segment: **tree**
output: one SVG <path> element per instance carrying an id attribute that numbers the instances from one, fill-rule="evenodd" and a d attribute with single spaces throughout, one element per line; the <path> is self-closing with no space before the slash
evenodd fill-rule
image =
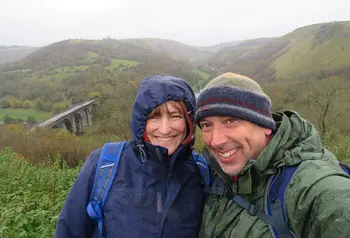
<path id="1" fill-rule="evenodd" d="M 347 93 L 346 84 L 343 79 L 335 78 L 326 78 L 315 82 L 314 80 L 313 82 L 309 81 L 310 85 L 310 89 L 306 101 L 307 105 L 307 109 L 313 114 L 315 120 L 321 136 L 325 136 L 331 132 L 331 128 L 335 128 L 336 125 L 345 118 L 343 114 L 348 111 L 347 104 L 343 102 L 343 96 Z"/>
<path id="2" fill-rule="evenodd" d="M 99 92 L 91 92 L 90 94 L 89 92 L 88 98 L 91 99 L 100 98 L 101 97 L 101 93 Z"/>
<path id="3" fill-rule="evenodd" d="M 38 111 L 44 111 L 44 102 L 40 99 L 38 99 L 35 104 L 35 109 Z"/>
<path id="4" fill-rule="evenodd" d="M 19 99 L 15 98 L 14 98 L 12 99 L 11 99 L 10 103 L 12 108 L 21 108 L 22 107 L 22 103 Z"/>
<path id="5" fill-rule="evenodd" d="M 7 108 L 11 107 L 11 105 L 8 100 L 3 99 L 3 100 L 0 101 L 0 107 L 3 108 Z"/>
<path id="6" fill-rule="evenodd" d="M 62 111 L 68 107 L 65 103 L 59 102 L 57 102 L 53 104 L 52 109 L 52 113 L 54 113 L 54 114 Z"/>
<path id="7" fill-rule="evenodd" d="M 32 101 L 29 100 L 25 100 L 23 103 L 23 108 L 28 109 L 29 109 L 33 107 L 33 105 Z"/>

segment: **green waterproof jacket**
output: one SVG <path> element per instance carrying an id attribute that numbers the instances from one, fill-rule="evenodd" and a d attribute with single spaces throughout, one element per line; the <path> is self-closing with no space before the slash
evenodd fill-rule
<path id="1" fill-rule="evenodd" d="M 273 115 L 277 125 L 277 130 L 268 146 L 264 150 L 257 159 L 248 163 L 240 174 L 236 182 L 221 170 L 214 158 L 207 161 L 225 185 L 229 194 L 237 193 L 246 199 L 264 209 L 264 195 L 269 177 L 276 172 L 276 168 L 281 165 L 291 165 L 300 164 L 294 174 L 286 190 L 285 197 L 287 217 L 290 229 L 298 238 L 341 237 L 350 237 L 350 179 L 342 170 L 333 154 L 323 148 L 317 131 L 311 124 L 303 119 L 295 112 L 287 111 L 283 113 L 277 113 Z M 209 195 L 206 201 L 200 234 L 200 238 L 219 237 L 227 238 L 264 237 L 272 237 L 269 226 L 257 217 L 249 215 L 247 211 L 225 196 Z"/>

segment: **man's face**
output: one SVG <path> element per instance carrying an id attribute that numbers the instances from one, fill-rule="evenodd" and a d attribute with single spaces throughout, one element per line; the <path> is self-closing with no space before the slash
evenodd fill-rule
<path id="1" fill-rule="evenodd" d="M 208 149 L 220 165 L 224 172 L 232 176 L 237 174 L 242 170 L 249 160 L 253 160 L 257 158 L 270 141 L 271 129 L 264 128 L 250 122 L 232 117 L 220 116 L 205 117 L 200 123 L 200 126 L 202 130 L 202 137 L 205 144 Z"/>

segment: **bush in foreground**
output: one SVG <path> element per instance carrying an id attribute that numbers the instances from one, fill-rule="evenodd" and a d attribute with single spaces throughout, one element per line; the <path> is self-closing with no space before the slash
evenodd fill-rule
<path id="1" fill-rule="evenodd" d="M 23 237 L 52 237 L 54 231 L 58 216 L 69 190 L 73 183 L 75 178 L 79 172 L 80 166 L 72 169 L 67 166 L 64 162 L 62 163 L 60 154 L 57 153 L 54 165 L 47 167 L 33 167 L 19 154 L 12 152 L 8 147 L 0 151 L 0 222 L 0 237 L 16 238 Z M 63 164 L 62 169 L 60 164 Z"/>

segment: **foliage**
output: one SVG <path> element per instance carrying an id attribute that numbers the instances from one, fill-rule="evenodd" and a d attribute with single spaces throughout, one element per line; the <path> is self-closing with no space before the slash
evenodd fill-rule
<path id="1" fill-rule="evenodd" d="M 35 110 L 39 111 L 43 111 L 44 109 L 44 104 L 43 100 L 40 99 L 36 101 L 35 106 Z"/>
<path id="2" fill-rule="evenodd" d="M 7 108 L 11 107 L 11 105 L 8 100 L 3 99 L 3 100 L 0 101 L 0 107 L 3 108 Z"/>
<path id="3" fill-rule="evenodd" d="M 28 100 L 25 100 L 23 103 L 23 108 L 26 109 L 30 109 L 34 106 L 33 105 L 32 101 Z"/>
<path id="4" fill-rule="evenodd" d="M 0 153 L 0 178 L 1 182 L 0 187 L 0 215 L 0 237 L 16 238 L 19 237 L 52 237 L 59 213 L 71 186 L 79 171 L 79 167 L 69 169 L 65 163 L 62 163 L 61 157 L 59 152 L 56 153 L 54 165 L 46 167 L 34 167 L 27 162 L 21 154 L 15 153 L 8 148 L 4 148 Z"/>
<path id="5" fill-rule="evenodd" d="M 27 122 L 31 124 L 35 124 L 37 122 L 36 118 L 32 116 L 28 116 L 27 121 Z"/>
<path id="6" fill-rule="evenodd" d="M 101 97 L 101 93 L 99 92 L 92 92 L 90 93 L 89 93 L 88 97 L 89 99 L 93 99 L 100 98 Z"/>
<path id="7" fill-rule="evenodd" d="M 193 69 L 192 71 L 200 76 L 202 79 L 207 80 L 209 79 L 209 74 L 200 70 L 196 69 Z"/>
<path id="8" fill-rule="evenodd" d="M 13 98 L 10 103 L 12 108 L 21 108 L 22 106 L 22 102 L 16 98 Z"/>
<path id="9" fill-rule="evenodd" d="M 17 120 L 15 120 L 17 119 L 10 116 L 11 115 L 6 114 L 3 118 L 3 120 L 5 124 L 16 123 Z"/>
<path id="10" fill-rule="evenodd" d="M 55 114 L 60 112 L 66 109 L 67 107 L 68 109 L 68 105 L 64 103 L 60 102 L 57 102 L 53 104 L 52 109 L 52 113 Z"/>
<path id="11" fill-rule="evenodd" d="M 341 136 L 343 135 L 338 135 L 335 140 L 334 136 L 328 136 L 324 137 L 324 143 L 327 149 L 328 149 L 336 156 L 338 160 L 348 164 L 350 165 L 350 137 L 349 135 Z"/>

